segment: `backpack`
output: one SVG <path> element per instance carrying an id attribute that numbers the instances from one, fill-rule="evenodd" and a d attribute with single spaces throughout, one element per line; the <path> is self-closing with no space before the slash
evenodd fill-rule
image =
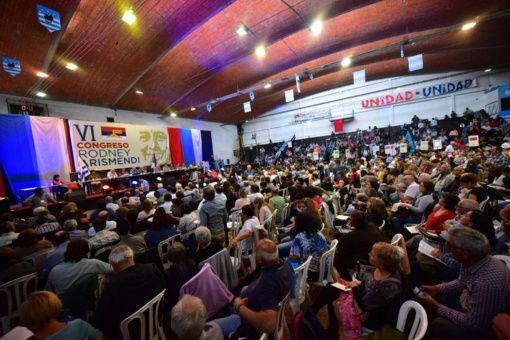
<path id="1" fill-rule="evenodd" d="M 294 317 L 293 324 L 293 340 L 329 340 L 330 337 L 315 314 L 311 309 L 308 308 L 304 310 L 300 310 Z"/>

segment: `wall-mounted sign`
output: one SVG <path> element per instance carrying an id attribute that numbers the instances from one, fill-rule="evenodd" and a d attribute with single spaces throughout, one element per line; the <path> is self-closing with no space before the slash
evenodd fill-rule
<path id="1" fill-rule="evenodd" d="M 294 115 L 293 123 L 298 124 L 303 123 L 307 121 L 314 120 L 319 120 L 329 118 L 330 112 L 330 108 L 323 108 L 321 109 L 316 109 L 316 110 L 300 112 L 295 114 Z"/>
<path id="2" fill-rule="evenodd" d="M 457 92 L 477 86 L 476 78 L 469 78 L 462 80 L 431 85 L 413 90 L 412 89 L 408 90 L 400 91 L 395 94 L 389 94 L 361 100 L 361 108 L 366 109 L 396 104 L 431 97 L 445 95 L 453 92 Z"/>

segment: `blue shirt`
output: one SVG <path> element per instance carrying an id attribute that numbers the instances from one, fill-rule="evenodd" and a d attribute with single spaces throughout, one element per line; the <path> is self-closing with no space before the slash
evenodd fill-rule
<path id="1" fill-rule="evenodd" d="M 80 319 L 76 319 L 67 323 L 65 327 L 57 332 L 47 337 L 46 336 L 46 340 L 60 340 L 75 339 L 79 339 L 100 340 L 102 337 L 102 332 L 97 329 L 93 327 L 88 323 Z"/>
<path id="2" fill-rule="evenodd" d="M 149 248 L 155 247 L 162 241 L 168 238 L 177 234 L 175 228 L 171 227 L 167 228 L 159 229 L 152 229 L 152 228 L 147 231 L 144 237 L 146 243 Z"/>
<path id="3" fill-rule="evenodd" d="M 311 262 L 310 261 L 309 271 L 315 272 L 319 272 L 320 268 L 320 259 L 323 253 L 328 250 L 328 245 L 323 235 L 320 233 L 311 234 L 311 233 L 302 232 L 297 234 L 292 243 L 290 251 L 290 256 L 294 256 L 299 258 L 303 263 L 309 256 L 313 256 Z"/>
<path id="4" fill-rule="evenodd" d="M 53 251 L 48 254 L 46 260 L 44 268 L 44 272 L 48 273 L 53 267 L 60 263 L 64 261 L 65 252 L 66 252 L 69 241 L 66 241 L 56 247 Z"/>

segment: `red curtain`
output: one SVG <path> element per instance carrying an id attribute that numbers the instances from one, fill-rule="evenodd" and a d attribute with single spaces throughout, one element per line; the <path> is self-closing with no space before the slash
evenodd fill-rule
<path id="1" fill-rule="evenodd" d="M 344 128 L 344 123 L 343 119 L 333 120 L 334 126 L 334 132 L 337 133 L 343 132 Z"/>
<path id="2" fill-rule="evenodd" d="M 170 150 L 172 157 L 172 162 L 173 166 L 176 166 L 181 165 L 185 163 L 182 147 L 180 131 L 178 128 L 174 128 L 170 127 L 169 126 L 168 131 Z"/>

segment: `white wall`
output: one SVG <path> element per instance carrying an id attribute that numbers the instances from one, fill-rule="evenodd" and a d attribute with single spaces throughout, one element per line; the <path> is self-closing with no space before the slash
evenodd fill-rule
<path id="1" fill-rule="evenodd" d="M 244 146 L 269 143 L 270 138 L 274 143 L 289 139 L 295 134 L 297 139 L 330 135 L 333 131 L 333 125 L 331 119 L 337 118 L 354 113 L 354 119 L 344 123 L 344 131 L 348 132 L 373 126 L 384 127 L 390 125 L 398 125 L 410 122 L 411 118 L 416 115 L 422 118 L 442 117 L 454 110 L 460 114 L 468 107 L 474 110 L 485 109 L 489 112 L 489 106 L 493 106 L 497 103 L 496 109 L 499 110 L 498 91 L 484 92 L 490 85 L 495 86 L 506 83 L 510 83 L 510 71 L 503 71 L 486 73 L 482 71 L 474 72 L 459 72 L 390 78 L 368 82 L 362 85 L 351 85 L 326 91 L 291 102 L 280 106 L 255 119 L 243 124 L 244 131 L 243 138 Z M 420 88 L 433 84 L 457 81 L 468 78 L 477 78 L 477 86 L 449 94 L 421 99 L 417 99 L 407 102 L 370 109 L 361 109 L 361 100 L 388 94 L 397 94 L 407 90 Z M 317 110 L 325 110 L 324 115 L 314 120 L 309 120 L 304 123 L 296 124 L 294 120 L 294 114 L 311 112 Z M 255 134 L 256 139 L 251 138 Z M 282 92 L 282 102 L 284 97 Z"/>
<path id="2" fill-rule="evenodd" d="M 233 154 L 233 150 L 238 148 L 237 129 L 236 125 L 225 125 L 217 123 L 205 121 L 171 117 L 161 118 L 161 114 L 155 114 L 122 110 L 115 111 L 109 108 L 83 105 L 71 103 L 36 99 L 37 103 L 47 104 L 49 113 L 49 116 L 70 119 L 106 122 L 106 117 L 115 117 L 115 122 L 124 123 L 150 125 L 158 125 L 171 126 L 188 129 L 192 128 L 211 131 L 213 146 L 214 157 L 225 160 L 229 158 L 231 163 L 237 162 L 237 158 Z M 8 113 L 8 109 L 6 99 L 19 100 L 30 100 L 30 99 L 19 97 L 0 94 L 0 113 Z"/>

